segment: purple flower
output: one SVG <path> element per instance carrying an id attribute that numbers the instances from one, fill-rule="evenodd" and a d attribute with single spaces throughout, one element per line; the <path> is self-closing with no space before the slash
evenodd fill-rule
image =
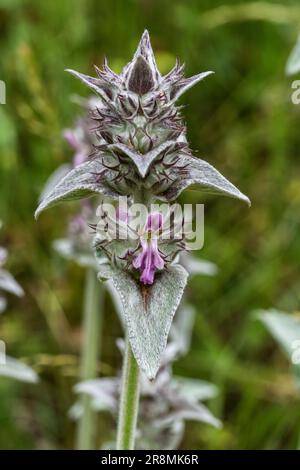
<path id="1" fill-rule="evenodd" d="M 64 137 L 67 142 L 75 151 L 73 158 L 73 166 L 76 167 L 80 165 L 85 162 L 89 154 L 89 152 L 87 146 L 83 141 L 83 133 L 80 128 L 74 130 L 68 129 L 64 131 Z"/>
<path id="2" fill-rule="evenodd" d="M 148 215 L 144 230 L 140 240 L 141 251 L 133 261 L 133 267 L 141 271 L 140 281 L 144 284 L 153 284 L 156 270 L 162 270 L 164 266 L 164 261 L 160 254 L 158 247 L 157 233 L 162 227 L 163 220 L 161 213 L 153 213 Z"/>
<path id="3" fill-rule="evenodd" d="M 157 212 L 152 212 L 154 213 L 149 214 L 145 225 L 145 231 L 158 231 L 162 228 L 163 224 L 163 217 L 161 213 Z"/>

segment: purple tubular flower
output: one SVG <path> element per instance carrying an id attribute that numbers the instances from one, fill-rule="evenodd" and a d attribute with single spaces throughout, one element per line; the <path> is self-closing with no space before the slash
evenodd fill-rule
<path id="1" fill-rule="evenodd" d="M 158 231 L 162 228 L 163 222 L 163 218 L 161 213 L 157 212 L 152 212 L 154 213 L 149 214 L 147 218 L 147 221 L 145 225 L 145 231 Z"/>
<path id="2" fill-rule="evenodd" d="M 153 239 L 148 241 L 141 239 L 142 252 L 134 259 L 133 263 L 133 267 L 141 271 L 140 281 L 144 284 L 153 284 L 155 272 L 157 269 L 161 270 L 164 266 L 164 261 L 160 255 L 158 250 L 157 239 Z"/>
<path id="3" fill-rule="evenodd" d="M 157 213 L 153 213 L 148 215 L 146 223 L 144 228 L 144 232 L 148 234 L 148 239 L 142 238 L 140 239 L 141 249 L 142 250 L 133 261 L 133 267 L 141 271 L 140 281 L 144 284 L 153 284 L 156 270 L 162 270 L 164 267 L 164 261 L 159 252 L 157 238 L 154 233 L 160 230 L 163 222 L 161 214 Z"/>
<path id="4" fill-rule="evenodd" d="M 75 150 L 75 153 L 73 159 L 73 166 L 76 167 L 82 164 L 86 160 L 87 156 L 85 151 L 84 150 L 83 145 L 79 138 L 76 134 L 76 132 L 69 129 L 67 129 L 64 133 L 63 135 L 68 144 Z"/>

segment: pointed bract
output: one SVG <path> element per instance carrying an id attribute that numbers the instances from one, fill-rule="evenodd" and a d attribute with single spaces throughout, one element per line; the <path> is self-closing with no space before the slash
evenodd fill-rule
<path id="1" fill-rule="evenodd" d="M 65 70 L 78 78 L 92 90 L 96 93 L 105 101 L 109 100 L 107 99 L 112 99 L 113 96 L 111 90 L 112 86 L 111 85 L 109 86 L 106 82 L 94 77 L 91 77 L 87 75 L 78 72 L 71 69 L 67 69 Z"/>
<path id="2" fill-rule="evenodd" d="M 185 156 L 184 159 L 185 163 L 184 167 L 174 165 L 170 172 L 170 177 L 174 178 L 175 182 L 164 193 L 159 195 L 159 198 L 163 200 L 172 201 L 179 197 L 182 191 L 194 185 L 196 190 L 212 194 L 224 195 L 244 201 L 249 207 L 251 204 L 250 199 L 231 183 L 219 172 L 211 165 L 206 161 L 190 156 Z"/>
<path id="3" fill-rule="evenodd" d="M 128 89 L 139 95 L 143 95 L 146 94 L 152 90 L 154 86 L 154 81 L 151 69 L 146 61 L 142 56 L 138 56 L 134 63 L 129 76 L 128 83 Z"/>
<path id="4" fill-rule="evenodd" d="M 131 62 L 125 66 L 123 70 L 122 75 L 125 79 L 128 79 L 136 65 L 136 62 L 142 57 L 147 64 L 151 72 L 152 79 L 155 84 L 158 84 L 161 78 L 161 75 L 157 67 L 154 54 L 152 48 L 148 31 L 146 29 L 142 36 L 139 44 L 137 49 Z"/>
<path id="5" fill-rule="evenodd" d="M 109 148 L 113 150 L 118 150 L 122 152 L 133 162 L 137 169 L 139 174 L 143 178 L 145 177 L 150 167 L 156 159 L 160 157 L 162 153 L 174 146 L 174 141 L 167 141 L 156 147 L 148 153 L 142 155 L 134 150 L 123 144 L 112 144 Z"/>
<path id="6" fill-rule="evenodd" d="M 213 71 L 207 71 L 188 78 L 184 78 L 180 80 L 179 80 L 170 86 L 170 98 L 173 102 L 175 101 L 183 94 L 189 89 L 202 80 L 206 77 L 214 73 Z"/>
<path id="7" fill-rule="evenodd" d="M 96 160 L 91 160 L 82 164 L 69 172 L 50 190 L 45 194 L 38 207 L 35 214 L 36 219 L 46 208 L 51 207 L 62 201 L 79 199 L 91 196 L 97 194 L 104 194 L 114 198 L 118 196 L 110 187 L 106 179 L 109 172 L 102 164 L 102 163 Z"/>

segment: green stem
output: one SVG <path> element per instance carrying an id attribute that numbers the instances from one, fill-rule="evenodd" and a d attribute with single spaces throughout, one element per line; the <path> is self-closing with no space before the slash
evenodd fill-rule
<path id="1" fill-rule="evenodd" d="M 98 282 L 95 270 L 89 268 L 86 273 L 85 292 L 83 310 L 83 340 L 81 358 L 81 364 L 80 379 L 81 381 L 95 378 L 97 374 L 97 363 L 99 359 L 100 342 L 102 317 L 102 313 L 101 284 Z M 84 450 L 90 450 L 95 448 L 95 431 L 96 417 L 91 406 L 91 398 L 85 394 L 81 398 L 81 402 L 83 409 L 82 415 L 78 421 L 77 436 L 77 449 Z"/>
<path id="2" fill-rule="evenodd" d="M 139 368 L 132 352 L 128 337 L 126 339 L 123 365 L 122 384 L 119 414 L 117 438 L 117 450 L 133 450 L 134 447 L 139 401 Z"/>

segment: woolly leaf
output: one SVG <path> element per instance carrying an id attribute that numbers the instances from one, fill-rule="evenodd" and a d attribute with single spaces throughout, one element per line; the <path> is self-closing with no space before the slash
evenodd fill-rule
<path id="1" fill-rule="evenodd" d="M 166 347 L 167 340 L 173 317 L 181 299 L 187 280 L 188 275 L 184 268 L 178 265 L 171 266 L 169 269 L 157 275 L 154 285 L 144 286 L 134 279 L 130 274 L 120 270 L 114 270 L 103 265 L 100 271 L 100 277 L 110 277 L 113 284 L 118 294 L 122 304 L 124 321 L 126 325 L 132 349 L 139 366 L 145 373 L 149 379 L 154 379 L 160 366 L 162 355 Z"/>
<path id="2" fill-rule="evenodd" d="M 217 396 L 218 392 L 217 387 L 213 384 L 205 381 L 183 377 L 177 377 L 175 376 L 172 380 L 176 385 L 179 391 L 179 394 L 187 400 L 196 402 L 201 401 L 208 400 Z"/>
<path id="3" fill-rule="evenodd" d="M 0 270 L 0 289 L 4 290 L 15 295 L 20 297 L 24 295 L 24 291 L 14 278 L 8 271 L 1 269 Z"/>
<path id="4" fill-rule="evenodd" d="M 62 179 L 65 176 L 71 171 L 72 167 L 70 164 L 66 164 L 59 166 L 50 176 L 46 182 L 44 187 L 40 196 L 40 200 L 43 200 L 47 195 Z"/>
<path id="5" fill-rule="evenodd" d="M 208 72 L 203 72 L 191 77 L 180 80 L 179 81 L 174 83 L 174 84 L 171 88 L 171 93 L 170 98 L 174 101 L 175 101 L 183 94 L 189 89 L 202 80 L 206 77 L 214 73 L 213 71 L 206 71 Z"/>
<path id="6" fill-rule="evenodd" d="M 167 426 L 171 425 L 174 421 L 189 420 L 203 422 L 211 425 L 218 428 L 222 428 L 222 423 L 211 413 L 207 407 L 199 403 L 197 404 L 187 402 L 183 402 L 180 409 L 175 410 L 175 411 L 170 413 L 167 417 L 157 420 L 157 426 Z"/>
<path id="7" fill-rule="evenodd" d="M 95 258 L 92 251 L 92 246 L 89 251 L 87 248 L 86 250 L 80 249 L 74 245 L 70 239 L 64 238 L 66 239 L 58 239 L 53 242 L 53 246 L 57 253 L 61 256 L 67 260 L 70 260 L 75 262 L 79 265 L 83 267 L 90 267 L 98 270 L 98 263 Z"/>
<path id="8" fill-rule="evenodd" d="M 101 162 L 95 159 L 93 159 L 80 165 L 69 172 L 49 191 L 45 194 L 38 207 L 35 213 L 36 218 L 47 208 L 51 207 L 62 201 L 80 199 L 85 197 L 89 197 L 95 194 L 105 194 L 115 198 L 116 194 L 109 187 L 105 178 L 105 177 L 109 172 L 105 170 Z M 102 175 L 101 181 L 99 175 Z"/>
<path id="9" fill-rule="evenodd" d="M 300 70 L 300 34 L 298 38 L 298 39 L 288 59 L 286 66 L 286 74 L 288 75 L 292 75 L 298 73 Z"/>
<path id="10" fill-rule="evenodd" d="M 290 315 L 281 312 L 273 309 L 258 312 L 258 317 L 267 328 L 273 337 L 279 344 L 285 353 L 292 365 L 298 387 L 300 387 L 300 318 Z"/>
<path id="11" fill-rule="evenodd" d="M 239 199 L 245 202 L 250 206 L 251 204 L 249 198 L 240 191 L 209 163 L 203 160 L 194 157 L 186 156 L 184 157 L 185 165 L 184 170 L 175 165 L 170 174 L 176 180 L 169 189 L 159 196 L 160 199 L 172 201 L 178 197 L 182 191 L 195 185 L 197 190 L 208 193 L 228 196 L 234 198 Z"/>
<path id="12" fill-rule="evenodd" d="M 38 381 L 38 377 L 35 371 L 31 368 L 25 364 L 13 358 L 6 356 L 4 363 L 0 363 L 0 376 L 4 376 L 16 379 L 24 382 L 37 383 Z"/>

